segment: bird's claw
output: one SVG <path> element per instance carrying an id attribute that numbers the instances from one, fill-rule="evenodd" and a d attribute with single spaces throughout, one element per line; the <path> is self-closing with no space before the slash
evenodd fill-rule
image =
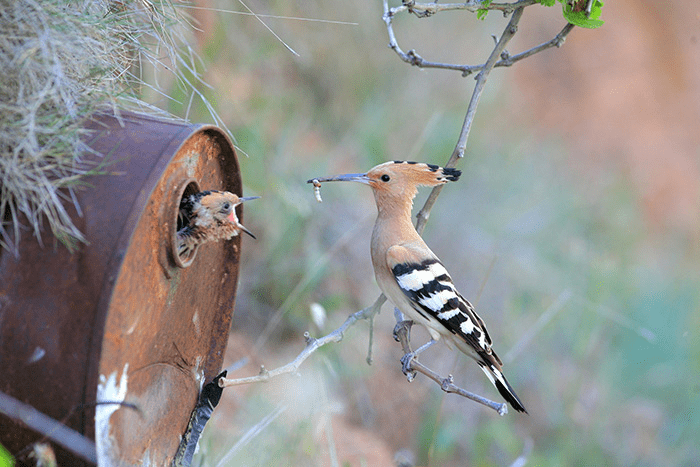
<path id="1" fill-rule="evenodd" d="M 409 352 L 404 355 L 401 359 L 402 366 L 402 370 L 403 374 L 407 377 L 408 382 L 411 382 L 415 378 L 416 374 L 415 370 L 412 369 L 412 362 L 418 355 L 414 352 Z"/>
<path id="2" fill-rule="evenodd" d="M 400 342 L 400 337 L 403 332 L 406 335 L 407 341 L 410 341 L 410 332 L 411 328 L 414 323 L 412 320 L 405 320 L 398 322 L 394 328 L 393 332 L 393 336 L 396 342 Z"/>

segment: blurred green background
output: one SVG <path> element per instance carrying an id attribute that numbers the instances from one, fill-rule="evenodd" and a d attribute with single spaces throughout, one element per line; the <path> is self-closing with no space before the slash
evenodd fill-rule
<path id="1" fill-rule="evenodd" d="M 299 376 L 282 377 L 264 385 L 227 389 L 202 442 L 197 465 L 253 465 L 454 465 L 678 465 L 700 465 L 700 343 L 699 204 L 700 106 L 700 7 L 695 0 L 681 0 L 663 6 L 620 0 L 603 8 L 604 26 L 598 30 L 574 29 L 562 49 L 553 49 L 491 74 L 471 134 L 460 181 L 445 187 L 423 235 L 486 322 L 509 379 L 531 414 L 502 416 L 442 390 L 420 375 L 410 385 L 400 371 L 401 348 L 392 340 L 393 314 L 388 303 L 376 321 L 373 365 L 366 365 L 368 326 L 364 321 L 351 328 L 341 343 L 324 347 L 303 365 Z M 217 9 L 246 11 L 240 2 L 200 0 L 192 11 L 204 78 L 213 87 L 203 90 L 235 137 L 246 193 L 263 197 L 246 207 L 244 222 L 258 240 L 245 238 L 237 303 L 226 365 L 247 357 L 247 364 L 228 377 L 249 376 L 291 361 L 303 348 L 303 332 L 323 336 L 378 296 L 369 258 L 369 240 L 376 209 L 369 188 L 354 184 L 323 186 L 323 204 L 317 204 L 307 178 L 366 170 L 386 160 L 403 159 L 445 164 L 454 147 L 475 80 L 455 72 L 416 69 L 404 63 L 389 49 L 381 2 L 259 1 L 246 3 L 255 13 L 352 22 L 356 25 L 264 18 L 265 23 L 300 56 L 295 56 L 254 17 L 213 11 Z M 431 60 L 473 64 L 485 61 L 507 20 L 492 11 L 484 22 L 457 10 L 422 19 L 404 15 L 394 21 L 399 44 Z M 498 394 L 473 362 L 438 345 L 420 359 L 467 389 L 499 401 Z M 529 6 L 508 49 L 513 54 L 550 39 L 564 26 L 559 9 Z M 184 115 L 190 98 L 175 91 L 169 110 Z M 195 100 L 188 112 L 193 121 L 211 121 L 205 108 Z M 315 325 L 309 308 L 316 302 L 326 309 L 326 323 Z M 416 330 L 413 343 L 422 343 L 428 336 Z"/>

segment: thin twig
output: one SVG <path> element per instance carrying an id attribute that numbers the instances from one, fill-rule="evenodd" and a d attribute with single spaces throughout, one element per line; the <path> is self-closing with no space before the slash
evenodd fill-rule
<path id="1" fill-rule="evenodd" d="M 24 403 L 4 393 L 0 392 L 0 412 L 6 416 L 22 423 L 31 429 L 43 435 L 77 456 L 94 464 L 97 463 L 97 456 L 94 442 L 56 420 L 39 411 L 30 405 Z"/>
<path id="2" fill-rule="evenodd" d="M 301 56 L 276 34 L 261 18 L 261 16 L 253 12 L 242 0 L 238 0 L 241 5 L 248 10 L 248 12 L 256 18 L 270 33 L 292 53 L 296 56 Z"/>
<path id="3" fill-rule="evenodd" d="M 421 18 L 431 16 L 440 12 L 447 11 L 462 10 L 474 13 L 480 10 L 492 10 L 501 11 L 505 16 L 518 8 L 529 6 L 539 2 L 536 0 L 522 0 L 511 3 L 493 3 L 485 5 L 483 0 L 473 0 L 462 3 L 440 3 L 436 2 L 426 3 L 421 3 L 413 1 L 404 1 L 402 5 L 391 9 L 390 12 L 393 15 L 403 11 L 407 11 Z"/>
<path id="4" fill-rule="evenodd" d="M 490 55 L 484 66 L 477 76 L 475 85 L 467 110 L 461 131 L 456 146 L 445 167 L 454 167 L 457 161 L 464 156 L 468 138 L 475 114 L 489 74 L 509 41 L 510 41 L 517 31 L 518 25 L 523 12 L 523 6 L 514 11 L 509 22 L 504 31 Z M 430 212 L 436 201 L 441 191 L 443 185 L 434 187 L 423 206 L 417 215 L 416 231 L 421 234 L 429 217 Z"/>
<path id="5" fill-rule="evenodd" d="M 283 405 L 280 405 L 273 411 L 246 432 L 222 458 L 217 464 L 216 467 L 220 467 L 227 464 L 228 462 L 238 450 L 242 448 L 249 443 L 280 415 L 285 411 L 287 407 Z"/>
<path id="6" fill-rule="evenodd" d="M 446 378 L 441 376 L 417 360 L 417 358 L 413 358 L 409 363 L 407 367 L 410 371 L 418 372 L 428 377 L 438 384 L 445 393 L 454 393 L 481 404 L 494 410 L 502 416 L 508 412 L 506 403 L 498 403 L 468 391 L 454 384 L 453 376 L 449 374 Z M 410 354 L 412 351 L 410 345 L 409 326 L 397 326 L 395 335 L 400 343 L 405 354 Z M 410 382 L 413 378 L 407 375 Z"/>
<path id="7" fill-rule="evenodd" d="M 553 39 L 521 53 L 511 56 L 505 51 L 505 47 L 515 34 L 524 8 L 536 2 L 524 0 L 510 4 L 490 4 L 485 9 L 498 9 L 505 13 L 513 12 L 509 22 L 487 61 L 479 65 L 461 65 L 427 61 L 414 50 L 403 51 L 397 41 L 392 25 L 393 17 L 398 13 L 404 11 L 415 13 L 420 17 L 429 16 L 440 11 L 459 9 L 474 11 L 483 8 L 481 2 L 475 1 L 459 4 L 440 4 L 436 3 L 422 4 L 408 1 L 395 8 L 389 8 L 387 0 L 383 0 L 384 10 L 383 19 L 386 25 L 389 38 L 389 47 L 404 61 L 412 65 L 424 68 L 440 68 L 460 71 L 464 77 L 478 71 L 476 82 L 457 144 L 445 167 L 454 167 L 458 159 L 464 156 L 468 137 L 476 110 L 489 73 L 495 67 L 508 67 L 521 60 L 552 47 L 560 47 L 574 26 L 568 23 Z M 434 188 L 418 214 L 416 228 L 420 235 L 423 230 L 433 206 L 442 189 L 442 185 Z"/>
<path id="8" fill-rule="evenodd" d="M 385 300 L 382 294 L 374 304 L 350 315 L 340 327 L 325 336 L 318 338 L 312 338 L 307 331 L 304 335 L 306 345 L 302 352 L 290 363 L 269 371 L 262 367 L 259 374 L 257 376 L 235 379 L 231 379 L 223 378 L 219 379 L 219 386 L 226 387 L 269 381 L 270 379 L 283 374 L 293 374 L 297 372 L 302 363 L 321 347 L 329 343 L 339 342 L 343 339 L 345 331 L 360 320 L 369 319 L 373 318 L 378 312 Z"/>
<path id="9" fill-rule="evenodd" d="M 253 347 L 253 354 L 257 354 L 266 343 L 272 333 L 283 317 L 291 308 L 305 289 L 314 279 L 318 273 L 333 257 L 336 252 L 345 245 L 349 243 L 370 218 L 365 217 L 355 224 L 352 228 L 348 230 L 324 253 L 320 257 L 316 263 L 305 274 L 290 293 L 286 297 L 284 301 L 269 320 L 265 327 L 256 341 Z"/>
<path id="10" fill-rule="evenodd" d="M 293 21 L 312 22 L 325 23 L 330 24 L 358 26 L 360 23 L 337 20 L 332 20 L 312 18 L 302 17 L 285 16 L 255 13 L 248 11 L 248 12 L 225 9 L 205 7 L 190 5 L 183 5 L 179 8 L 209 11 L 223 13 L 234 14 L 246 16 L 255 16 L 259 18 L 263 18 L 280 19 Z"/>
<path id="11" fill-rule="evenodd" d="M 623 327 L 633 331 L 640 337 L 648 341 L 649 343 L 654 344 L 657 342 L 657 334 L 633 320 L 609 307 L 599 304 L 593 309 L 600 315 L 614 322 Z M 587 301 L 587 305 L 592 306 L 594 305 Z"/>
<path id="12" fill-rule="evenodd" d="M 552 39 L 528 50 L 512 56 L 507 55 L 495 64 L 494 67 L 508 67 L 516 62 L 526 58 L 535 54 L 553 47 L 561 47 L 564 43 L 568 35 L 575 27 L 573 24 L 567 23 L 559 33 Z"/>
<path id="13" fill-rule="evenodd" d="M 532 454 L 534 443 L 532 438 L 528 437 L 525 441 L 523 451 L 519 457 L 514 460 L 510 467 L 524 467 L 527 465 L 529 456 Z"/>
<path id="14" fill-rule="evenodd" d="M 369 327 L 368 334 L 369 332 L 368 343 L 368 350 L 366 358 L 367 365 L 372 365 L 373 361 L 373 350 L 374 328 L 374 315 L 369 320 Z M 384 297 L 385 298 L 383 294 L 381 294 L 380 299 Z"/>
<path id="15" fill-rule="evenodd" d="M 390 48 L 395 51 L 403 61 L 419 68 L 430 68 L 460 71 L 465 78 L 473 73 L 483 70 L 486 65 L 482 64 L 477 65 L 455 64 L 429 61 L 425 59 L 412 49 L 404 53 L 395 41 L 394 37 L 394 42 L 390 42 Z M 553 47 L 561 47 L 565 41 L 568 34 L 576 27 L 568 22 L 561 31 L 555 37 L 550 40 L 525 51 L 511 56 L 506 52 L 502 52 L 501 59 L 494 64 L 494 68 L 501 67 L 510 67 L 515 63 L 528 57 Z"/>
<path id="16" fill-rule="evenodd" d="M 551 47 L 559 47 L 573 27 L 568 25 L 553 39 L 520 54 L 510 56 L 504 49 L 516 33 L 524 7 L 534 4 L 536 0 L 523 0 L 510 4 L 491 4 L 484 7 L 480 1 L 473 1 L 462 4 L 419 4 L 406 0 L 401 6 L 389 9 L 387 0 L 383 0 L 384 10 L 384 19 L 389 37 L 389 45 L 403 60 L 416 66 L 457 69 L 466 74 L 479 71 L 460 134 L 455 148 L 445 167 L 453 167 L 464 154 L 469 134 L 479 102 L 489 74 L 495 66 L 509 66 L 518 61 Z M 511 19 L 487 60 L 483 65 L 469 67 L 427 62 L 412 50 L 405 54 L 399 46 L 394 33 L 392 23 L 393 18 L 398 12 L 407 11 L 421 17 L 428 16 L 443 11 L 457 9 L 476 11 L 480 9 L 499 10 L 507 14 L 512 12 Z M 303 351 L 290 363 L 269 371 L 262 367 L 258 376 L 235 379 L 219 378 L 219 386 L 226 387 L 268 381 L 272 378 L 284 374 L 297 373 L 300 365 L 319 348 L 327 344 L 341 341 L 346 330 L 361 319 L 370 319 L 370 337 L 367 361 L 370 365 L 372 357 L 373 319 L 387 298 L 381 293 L 374 304 L 349 316 L 341 326 L 327 335 L 317 339 L 311 337 L 307 331 L 304 335 L 306 345 Z M 456 386 L 451 374 L 445 379 L 414 358 L 408 365 L 409 370 L 420 372 L 440 385 L 444 392 L 458 394 L 491 408 L 501 415 L 507 414 L 507 405 L 494 402 Z M 421 234 L 442 186 L 434 188 L 417 216 L 416 230 Z M 396 333 L 406 354 L 411 353 L 409 336 L 406 328 L 406 333 Z M 258 344 L 265 341 L 264 337 L 258 340 Z"/>
<path id="17" fill-rule="evenodd" d="M 541 314 L 536 323 L 521 336 L 519 341 L 513 346 L 503 358 L 503 362 L 507 364 L 513 361 L 525 348 L 532 340 L 558 313 L 572 297 L 572 292 L 567 289 L 560 293 L 556 300 Z"/>

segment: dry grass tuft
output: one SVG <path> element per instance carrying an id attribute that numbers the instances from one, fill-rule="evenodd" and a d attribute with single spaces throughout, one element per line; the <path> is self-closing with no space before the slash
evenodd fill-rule
<path id="1" fill-rule="evenodd" d="M 0 0 L 0 158 L 0 247 L 15 252 L 21 234 L 29 230 L 42 242 L 42 227 L 45 219 L 53 235 L 70 248 L 85 239 L 73 222 L 66 209 L 68 202 L 81 214 L 73 191 L 84 182 L 84 176 L 101 170 L 102 164 L 88 163 L 83 158 L 89 149 L 83 142 L 85 120 L 98 111 L 126 109 L 148 112 L 161 112 L 138 98 L 145 86 L 165 95 L 156 85 L 147 85 L 141 76 L 145 69 L 154 73 L 164 69 L 174 73 L 175 79 L 199 94 L 186 76 L 196 76 L 193 55 L 184 37 L 189 25 L 170 2 L 151 3 L 147 0 Z"/>

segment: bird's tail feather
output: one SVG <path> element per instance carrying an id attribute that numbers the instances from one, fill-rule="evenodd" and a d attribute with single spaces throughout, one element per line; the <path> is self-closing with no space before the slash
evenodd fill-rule
<path id="1" fill-rule="evenodd" d="M 524 406 L 508 382 L 500 369 L 495 364 L 477 361 L 480 367 L 502 396 L 515 410 L 519 412 L 528 413 Z"/>

